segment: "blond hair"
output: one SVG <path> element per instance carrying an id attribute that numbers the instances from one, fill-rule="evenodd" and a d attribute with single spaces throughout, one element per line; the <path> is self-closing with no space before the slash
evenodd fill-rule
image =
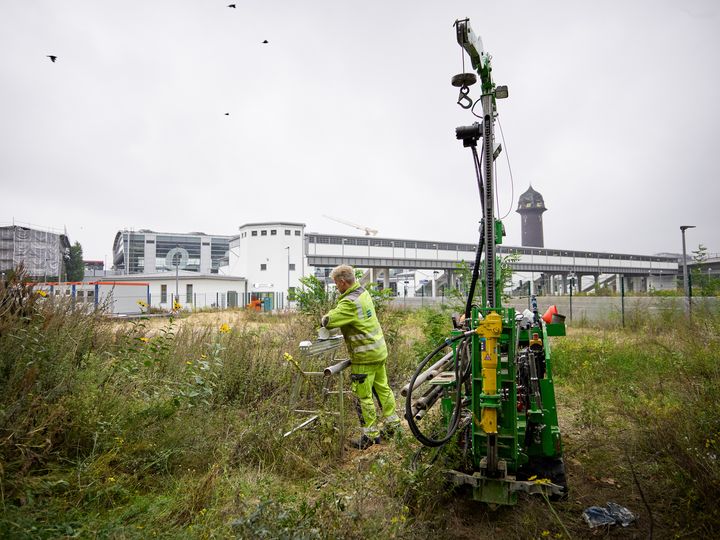
<path id="1" fill-rule="evenodd" d="M 333 280 L 337 279 L 341 280 L 350 285 L 354 284 L 355 280 L 355 275 L 354 270 L 351 266 L 347 265 L 340 265 L 331 270 L 330 276 Z"/>

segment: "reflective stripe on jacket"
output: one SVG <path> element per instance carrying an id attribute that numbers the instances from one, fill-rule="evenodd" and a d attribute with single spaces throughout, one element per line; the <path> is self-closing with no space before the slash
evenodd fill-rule
<path id="1" fill-rule="evenodd" d="M 341 328 L 352 363 L 359 364 L 368 364 L 384 361 L 387 357 L 387 349 L 383 333 L 375 312 L 375 307 L 369 292 L 362 287 L 357 281 L 340 296 L 336 307 L 327 314 L 329 318 L 327 328 Z"/>

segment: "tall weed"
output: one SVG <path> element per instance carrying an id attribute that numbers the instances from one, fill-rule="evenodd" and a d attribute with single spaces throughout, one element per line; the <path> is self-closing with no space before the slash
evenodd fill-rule
<path id="1" fill-rule="evenodd" d="M 610 331 L 583 331 L 577 339 L 556 341 L 553 346 L 556 381 L 566 389 L 573 389 L 574 397 L 580 405 L 578 419 L 580 426 L 604 433 L 609 440 L 614 440 L 622 453 L 633 449 L 632 459 L 636 460 L 654 480 L 647 489 L 652 495 L 651 505 L 660 513 L 673 515 L 680 530 L 703 536 L 711 536 L 720 532 L 720 514 L 715 503 L 720 497 L 720 401 L 717 396 L 720 385 L 720 366 L 714 353 L 720 346 L 720 312 L 698 308 L 690 319 L 681 311 L 642 314 L 632 320 L 626 332 Z M 682 512 L 674 512 L 672 507 L 683 508 Z"/>

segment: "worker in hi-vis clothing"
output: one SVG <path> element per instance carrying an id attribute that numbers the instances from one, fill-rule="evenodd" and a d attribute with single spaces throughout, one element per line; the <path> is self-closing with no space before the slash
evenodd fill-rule
<path id="1" fill-rule="evenodd" d="M 340 294 L 336 307 L 322 318 L 322 326 L 330 329 L 340 328 L 345 340 L 351 362 L 351 372 L 352 390 L 359 403 L 359 415 L 363 433 L 359 440 L 355 441 L 355 447 L 365 449 L 380 442 L 381 432 L 379 428 L 373 395 L 375 393 L 382 409 L 384 423 L 381 435 L 390 436 L 400 427 L 400 420 L 395 410 L 396 405 L 393 393 L 388 384 L 386 368 L 387 348 L 382 330 L 375 311 L 375 306 L 369 293 L 355 279 L 354 269 L 347 265 L 340 265 L 332 270 L 330 276 L 334 281 Z"/>

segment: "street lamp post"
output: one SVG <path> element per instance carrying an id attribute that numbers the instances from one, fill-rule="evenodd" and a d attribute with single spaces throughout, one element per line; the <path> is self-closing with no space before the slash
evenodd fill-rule
<path id="1" fill-rule="evenodd" d="M 569 313 L 570 319 L 572 322 L 573 315 L 572 302 L 573 284 L 574 286 L 575 275 L 572 271 L 568 276 L 569 280 Z"/>
<path id="2" fill-rule="evenodd" d="M 175 295 L 175 301 L 173 304 L 173 310 L 175 303 L 179 303 L 179 271 L 180 261 L 181 257 L 179 253 L 173 258 L 173 263 L 175 267 L 176 272 L 175 281 L 176 288 Z M 179 245 L 176 245 L 176 248 L 179 248 Z"/>
<path id="3" fill-rule="evenodd" d="M 691 296 L 689 284 L 689 280 L 687 264 L 686 251 L 685 231 L 691 228 L 695 228 L 695 226 L 689 225 L 680 226 L 682 237 L 682 243 L 683 265 L 683 279 L 684 289 L 686 300 L 686 311 L 689 316 L 691 309 Z"/>

